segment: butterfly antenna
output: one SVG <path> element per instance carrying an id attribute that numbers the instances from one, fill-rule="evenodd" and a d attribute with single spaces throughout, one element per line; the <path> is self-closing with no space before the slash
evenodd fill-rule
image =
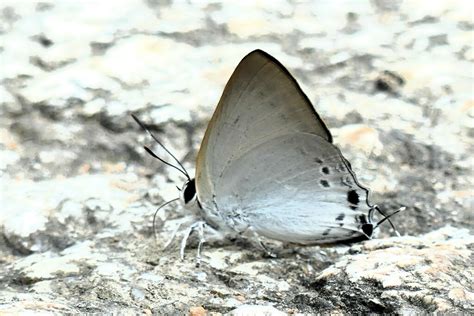
<path id="1" fill-rule="evenodd" d="M 145 124 L 140 121 L 134 114 L 131 114 L 132 118 L 139 124 L 141 128 L 145 130 L 162 148 L 176 161 L 180 168 L 169 163 L 160 158 L 149 149 L 146 146 L 145 149 L 148 153 L 162 162 L 169 166 L 171 166 L 178 170 L 184 175 L 185 175 L 188 180 L 190 180 L 190 177 L 186 170 L 179 160 L 158 140 Z"/>
<path id="2" fill-rule="evenodd" d="M 176 198 L 166 202 L 159 207 L 158 208 L 155 212 L 153 218 L 153 231 L 155 239 L 156 240 L 158 240 L 158 238 L 156 226 L 156 221 L 158 212 L 164 207 L 171 203 L 176 201 L 180 199 L 178 198 Z"/>
<path id="3" fill-rule="evenodd" d="M 157 159 L 163 163 L 179 171 L 180 172 L 190 181 L 189 175 L 184 171 L 177 167 L 178 166 L 173 165 L 170 163 L 157 156 L 151 149 L 146 146 L 144 146 L 144 148 L 148 153 L 149 154 L 153 157 Z"/>
<path id="4" fill-rule="evenodd" d="M 393 224 L 390 220 L 390 216 L 391 217 L 402 211 L 406 210 L 406 207 L 401 207 L 397 210 L 388 215 L 386 215 L 376 206 L 375 206 L 378 212 L 382 214 L 384 217 L 383 219 L 378 222 L 377 223 L 374 228 L 374 230 L 383 223 L 383 222 L 388 221 L 394 230 L 397 236 L 399 237 L 401 236 L 399 232 L 398 232 Z"/>

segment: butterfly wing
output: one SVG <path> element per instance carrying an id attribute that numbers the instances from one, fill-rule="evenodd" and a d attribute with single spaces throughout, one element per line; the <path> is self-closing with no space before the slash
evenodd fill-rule
<path id="1" fill-rule="evenodd" d="M 317 135 L 299 132 L 278 136 L 251 149 L 227 166 L 216 183 L 215 204 L 228 224 L 238 231 L 243 231 L 250 226 L 259 234 L 274 239 L 304 244 L 327 242 L 350 239 L 363 235 L 362 224 L 367 223 L 366 215 L 370 207 L 367 201 L 368 190 L 358 184 L 349 164 L 335 146 Z"/>
<path id="2" fill-rule="evenodd" d="M 198 196 L 203 208 L 216 211 L 216 205 L 212 202 L 215 194 L 217 182 L 224 183 L 227 179 L 222 181 L 224 169 L 253 147 L 264 143 L 277 136 L 298 132 L 310 133 L 318 136 L 328 142 L 332 142 L 332 136 L 295 80 L 284 67 L 275 59 L 261 50 L 256 50 L 247 55 L 238 65 L 226 86 L 216 109 L 205 133 L 197 159 L 196 170 L 196 184 Z"/>

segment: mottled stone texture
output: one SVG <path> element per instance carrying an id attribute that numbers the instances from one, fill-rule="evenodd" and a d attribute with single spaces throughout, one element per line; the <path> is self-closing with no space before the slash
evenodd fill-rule
<path id="1" fill-rule="evenodd" d="M 472 161 L 474 129 L 473 59 L 473 6 L 471 1 L 259 1 L 255 2 L 154 1 L 27 1 L 5 0 L 0 3 L 0 314 L 32 311 L 58 313 L 203 314 L 270 315 L 309 313 L 474 313 L 474 258 Z M 394 237 L 387 224 L 382 226 L 374 240 L 352 245 L 302 247 L 268 243 L 280 256 L 271 259 L 246 240 L 205 243 L 201 264 L 196 267 L 194 235 L 183 262 L 179 259 L 177 242 L 163 252 L 161 249 L 174 230 L 195 220 L 176 203 L 157 215 L 158 239 L 153 238 L 152 221 L 154 211 L 163 201 L 178 197 L 183 180 L 177 172 L 148 157 L 141 145 L 154 145 L 129 116 L 131 112 L 142 118 L 191 172 L 204 130 L 228 78 L 242 56 L 259 47 L 279 59 L 294 74 L 325 121 L 362 182 L 372 188 L 372 201 L 388 212 L 405 205 L 408 209 L 392 219 L 403 237 Z"/>

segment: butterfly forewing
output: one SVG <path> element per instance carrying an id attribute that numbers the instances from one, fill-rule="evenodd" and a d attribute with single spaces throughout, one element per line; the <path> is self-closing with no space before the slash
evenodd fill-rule
<path id="1" fill-rule="evenodd" d="M 222 175 L 224 168 L 252 147 L 265 142 L 279 135 L 295 132 L 305 132 L 315 134 L 332 143 L 331 134 L 312 106 L 310 102 L 297 83 L 285 68 L 275 59 L 261 50 L 256 50 L 247 55 L 239 64 L 235 70 L 225 88 L 218 105 L 206 131 L 197 159 L 196 173 L 198 194 L 202 203 L 206 204 L 212 197 L 216 182 Z"/>

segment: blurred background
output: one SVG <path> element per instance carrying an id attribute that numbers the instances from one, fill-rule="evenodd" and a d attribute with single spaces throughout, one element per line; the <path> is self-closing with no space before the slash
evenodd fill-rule
<path id="1" fill-rule="evenodd" d="M 114 276 L 123 268 L 104 264 L 122 250 L 127 266 L 132 264 L 125 252 L 138 249 L 137 262 L 145 263 L 156 250 L 152 234 L 151 220 L 156 207 L 164 201 L 177 197 L 183 180 L 178 173 L 148 156 L 141 146 L 154 144 L 129 116 L 133 113 L 143 120 L 191 172 L 204 131 L 226 83 L 236 65 L 250 51 L 260 48 L 278 59 L 294 75 L 335 137 L 335 141 L 351 163 L 360 181 L 372 190 L 371 201 L 390 211 L 406 205 L 407 211 L 392 219 L 402 234 L 415 236 L 446 226 L 471 229 L 473 224 L 472 161 L 474 129 L 473 60 L 473 6 L 471 1 L 243 1 L 228 3 L 221 1 L 48 1 L 23 1 L 3 0 L 0 4 L 0 235 L 0 276 L 8 285 L 6 274 L 17 285 L 50 278 L 55 272 L 45 272 L 45 266 L 59 267 L 63 276 L 82 276 L 83 270 L 63 260 L 65 249 L 82 260 L 82 267 L 103 267 L 99 275 Z M 170 263 L 161 257 L 152 262 L 168 270 Z M 387 237 L 393 233 L 384 226 L 379 237 Z"/>

